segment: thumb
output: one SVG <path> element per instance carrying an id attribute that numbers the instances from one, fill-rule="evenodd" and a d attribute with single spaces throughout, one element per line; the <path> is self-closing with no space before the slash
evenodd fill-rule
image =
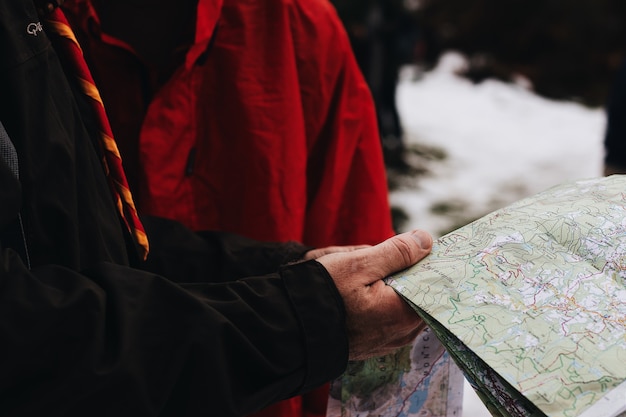
<path id="1" fill-rule="evenodd" d="M 430 234 L 422 230 L 413 230 L 413 231 L 400 234 L 388 239 L 380 244 L 368 249 L 371 251 L 371 259 L 377 260 L 381 275 L 385 277 L 393 273 L 409 267 L 415 264 L 426 256 L 431 250 L 433 241 Z"/>

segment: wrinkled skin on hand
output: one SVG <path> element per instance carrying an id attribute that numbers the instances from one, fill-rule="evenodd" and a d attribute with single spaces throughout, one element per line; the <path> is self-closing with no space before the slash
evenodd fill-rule
<path id="1" fill-rule="evenodd" d="M 309 260 L 316 259 L 322 256 L 333 253 L 344 252 L 351 252 L 355 250 L 371 247 L 371 245 L 355 245 L 351 246 L 330 246 L 311 250 L 305 253 L 303 260 Z"/>
<path id="2" fill-rule="evenodd" d="M 432 249 L 432 237 L 424 231 L 418 230 L 398 235 L 387 240 L 378 245 L 348 252 L 335 252 L 316 258 L 327 270 L 333 279 L 344 301 L 347 316 L 346 321 L 349 343 L 349 360 L 360 360 L 376 356 L 382 356 L 410 343 L 426 326 L 416 313 L 391 287 L 386 285 L 382 279 L 393 273 L 413 265 L 425 257 Z"/>

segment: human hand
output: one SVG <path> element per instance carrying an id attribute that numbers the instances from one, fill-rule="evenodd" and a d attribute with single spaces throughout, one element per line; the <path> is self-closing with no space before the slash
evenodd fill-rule
<path id="1" fill-rule="evenodd" d="M 345 252 L 349 252 L 360 249 L 371 247 L 371 245 L 354 245 L 350 246 L 330 246 L 322 248 L 314 249 L 306 252 L 302 259 L 306 261 L 307 260 L 317 259 L 322 256 L 333 253 Z"/>
<path id="2" fill-rule="evenodd" d="M 432 249 L 432 238 L 426 231 L 416 230 L 395 236 L 375 246 L 345 253 L 340 252 L 328 254 L 317 259 L 328 271 L 343 298 L 346 310 L 346 321 L 349 344 L 349 360 L 360 360 L 375 356 L 382 356 L 410 343 L 426 326 L 416 313 L 391 287 L 386 285 L 382 279 L 393 273 L 409 267 L 424 258 Z"/>

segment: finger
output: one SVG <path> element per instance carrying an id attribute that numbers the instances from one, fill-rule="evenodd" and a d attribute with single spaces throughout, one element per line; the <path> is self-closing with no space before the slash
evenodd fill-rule
<path id="1" fill-rule="evenodd" d="M 367 290 L 376 303 L 385 312 L 382 314 L 390 319 L 390 324 L 399 329 L 406 329 L 410 330 L 421 324 L 421 320 L 417 313 L 392 287 L 387 285 L 384 281 L 380 280 L 371 284 Z"/>
<path id="2" fill-rule="evenodd" d="M 380 244 L 368 249 L 368 257 L 371 261 L 371 266 L 375 266 L 379 273 L 375 275 L 369 275 L 370 283 L 413 265 L 425 257 L 430 251 L 432 247 L 432 238 L 429 233 L 422 230 L 416 230 L 397 235 L 385 241 Z"/>
<path id="3" fill-rule="evenodd" d="M 428 326 L 421 320 L 420 325 L 404 333 L 395 335 L 395 336 L 387 341 L 375 346 L 370 346 L 369 350 L 358 352 L 351 352 L 349 359 L 352 360 L 362 360 L 374 357 L 384 356 L 394 352 L 401 348 L 412 344 L 415 340 Z"/>
<path id="4" fill-rule="evenodd" d="M 392 342 L 377 347 L 368 352 L 364 352 L 358 355 L 348 358 L 351 360 L 362 360 L 370 358 L 375 357 L 385 356 L 394 352 L 401 348 L 412 344 L 423 329 L 416 329 L 415 331 L 401 339 L 395 340 Z"/>
<path id="5" fill-rule="evenodd" d="M 416 337 L 420 334 L 428 327 L 424 321 L 420 319 L 417 326 L 412 326 L 412 328 L 404 332 L 398 333 L 398 336 L 394 338 L 389 340 L 382 348 L 389 349 L 396 349 L 407 345 L 413 343 Z"/>
<path id="6" fill-rule="evenodd" d="M 313 249 L 305 253 L 303 259 L 306 260 L 316 259 L 322 256 L 333 253 L 351 252 L 360 249 L 371 247 L 371 245 L 355 245 L 351 246 L 331 246 L 323 248 Z"/>
<path id="7" fill-rule="evenodd" d="M 423 322 L 415 310 L 391 287 L 380 280 L 371 284 L 366 290 L 369 296 L 369 300 L 375 304 L 378 309 L 377 317 L 392 337 L 385 337 L 388 342 L 395 337 L 412 332 L 417 328 L 423 326 Z"/>

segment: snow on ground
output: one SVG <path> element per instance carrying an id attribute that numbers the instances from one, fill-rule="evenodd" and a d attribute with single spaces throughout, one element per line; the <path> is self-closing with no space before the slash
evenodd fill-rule
<path id="1" fill-rule="evenodd" d="M 398 106 L 405 130 L 407 146 L 414 144 L 440 149 L 448 156 L 444 159 L 427 161 L 426 167 L 430 173 L 418 176 L 408 188 L 391 192 L 392 205 L 404 208 L 411 218 L 406 228 L 421 227 L 436 235 L 460 219 L 430 212 L 433 204 L 452 206 L 454 213 L 468 219 L 480 216 L 526 196 L 531 195 L 564 181 L 602 175 L 602 139 L 605 123 L 605 112 L 601 109 L 590 109 L 576 103 L 552 101 L 539 97 L 523 87 L 492 80 L 477 84 L 457 76 L 454 71 L 464 64 L 461 55 L 450 53 L 443 57 L 438 66 L 415 81 L 404 79 L 398 86 Z"/>
<path id="2" fill-rule="evenodd" d="M 398 107 L 405 131 L 407 146 L 430 150 L 433 157 L 418 159 L 428 172 L 402 181 L 403 186 L 390 192 L 392 206 L 400 208 L 409 216 L 402 229 L 420 228 L 428 231 L 435 237 L 496 209 L 565 181 L 600 176 L 602 172 L 602 139 L 605 126 L 605 114 L 603 109 L 590 109 L 576 103 L 553 101 L 539 97 L 527 89 L 522 82 L 518 85 L 489 80 L 476 85 L 454 73 L 465 64 L 462 56 L 449 52 L 441 60 L 438 67 L 415 80 L 404 76 L 398 87 Z M 490 415 L 466 383 L 463 417 L 482 417 Z"/>

